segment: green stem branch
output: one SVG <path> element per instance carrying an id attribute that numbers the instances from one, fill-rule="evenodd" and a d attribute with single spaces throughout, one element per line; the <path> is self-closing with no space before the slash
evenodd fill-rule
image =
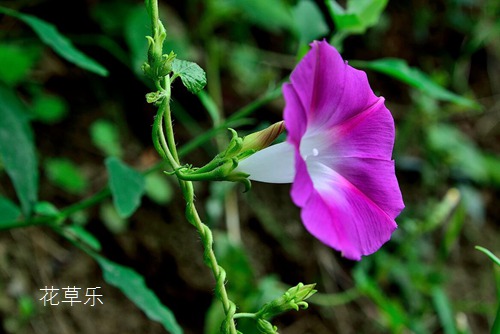
<path id="1" fill-rule="evenodd" d="M 255 319 L 257 317 L 256 313 L 236 313 L 233 318 L 235 319 L 242 318 L 251 318 Z"/>

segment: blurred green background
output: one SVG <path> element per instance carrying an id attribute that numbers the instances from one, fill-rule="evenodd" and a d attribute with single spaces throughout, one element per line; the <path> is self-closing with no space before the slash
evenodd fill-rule
<path id="1" fill-rule="evenodd" d="M 317 283 L 318 294 L 312 298 L 309 310 L 282 315 L 273 322 L 284 334 L 327 333 L 488 333 L 493 326 L 500 296 L 500 272 L 487 256 L 473 248 L 478 244 L 500 255 L 500 75 L 500 3 L 495 0 L 386 1 L 366 0 L 341 2 L 268 0 L 188 0 L 184 1 L 160 1 L 160 9 L 167 32 L 166 51 L 174 50 L 179 58 L 197 62 L 207 73 L 208 85 L 203 94 L 192 95 L 178 82 L 174 83 L 172 104 L 177 139 L 185 162 L 199 166 L 210 160 L 228 138 L 227 127 L 235 128 L 242 134 L 282 119 L 283 102 L 279 89 L 312 39 L 325 38 L 338 47 L 349 64 L 366 70 L 375 94 L 383 96 L 396 121 L 397 135 L 394 156 L 406 208 L 397 220 L 399 228 L 382 250 L 358 263 L 346 260 L 307 234 L 300 221 L 299 210 L 289 201 L 289 185 L 253 184 L 252 192 L 244 193 L 238 185 L 197 183 L 197 203 L 207 223 L 215 230 L 215 249 L 228 273 L 228 292 L 243 312 L 251 312 L 299 282 Z M 156 170 L 144 175 L 144 195 L 137 211 L 128 213 L 116 209 L 108 193 L 99 192 L 107 185 L 112 156 L 143 172 L 160 162 L 150 140 L 155 108 L 144 101 L 151 88 L 140 70 L 145 58 L 150 24 L 142 1 L 56 0 L 2 1 L 0 5 L 50 22 L 91 60 L 61 55 L 50 41 L 42 42 L 28 21 L 0 10 L 0 101 L 4 134 L 4 157 L 0 164 L 0 333 L 165 333 L 163 326 L 151 320 L 118 290 L 103 280 L 101 268 L 93 259 L 48 227 L 11 228 L 14 220 L 30 205 L 38 217 L 48 217 L 88 198 L 97 200 L 81 210 L 70 210 L 63 225 L 81 240 L 101 244 L 101 254 L 115 262 L 133 268 L 172 312 L 185 333 L 218 333 L 222 310 L 213 297 L 214 280 L 202 260 L 202 246 L 194 229 L 184 219 L 184 205 L 174 179 Z M 43 306 L 41 289 L 48 286 L 102 287 L 104 306 Z M 10 136 L 7 112 L 14 111 L 27 136 Z M 5 155 L 27 154 L 19 168 L 14 178 Z M 38 188 L 23 192 L 39 196 L 17 200 L 17 184 Z M 238 326 L 243 333 L 256 333 L 252 323 L 241 320 Z M 32 143 L 37 151 L 31 155 L 19 148 Z"/>

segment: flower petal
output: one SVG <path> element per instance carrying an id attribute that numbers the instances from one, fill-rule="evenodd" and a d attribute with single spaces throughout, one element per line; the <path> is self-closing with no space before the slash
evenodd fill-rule
<path id="1" fill-rule="evenodd" d="M 330 141 L 331 145 L 330 153 L 337 157 L 361 157 L 391 160 L 395 136 L 394 121 L 390 112 L 384 105 L 384 100 L 382 97 L 375 105 L 336 126 L 329 132 L 333 134 Z M 329 155 L 328 151 L 325 155 Z"/>
<path id="2" fill-rule="evenodd" d="M 313 125 L 327 127 L 340 123 L 348 119 L 375 104 L 379 98 L 374 95 L 370 87 L 365 73 L 355 69 L 345 63 L 337 50 L 325 42 L 312 42 L 312 48 L 298 65 L 291 75 L 291 86 L 298 98 L 289 100 L 285 93 L 286 104 L 284 115 L 285 123 L 289 132 L 294 132 L 292 128 L 288 128 L 288 124 L 303 116 L 297 117 L 297 110 L 305 110 L 307 126 Z M 284 93 L 292 91 L 288 88 L 284 89 Z"/>
<path id="3" fill-rule="evenodd" d="M 359 158 L 352 157 L 348 158 L 340 158 L 334 163 L 332 168 L 354 187 L 360 191 L 364 196 L 376 205 L 391 218 L 395 219 L 404 208 L 402 196 L 395 173 L 394 161 L 366 158 Z"/>
<path id="4" fill-rule="evenodd" d="M 273 145 L 257 152 L 245 159 L 240 161 L 236 170 L 250 175 L 249 179 L 262 182 L 277 183 L 290 183 L 293 181 L 295 173 L 294 162 L 294 150 L 293 146 L 286 142 Z"/>
<path id="5" fill-rule="evenodd" d="M 342 252 L 345 257 L 354 260 L 360 260 L 362 255 L 368 255 L 376 251 L 388 240 L 397 226 L 392 217 L 388 216 L 379 206 L 368 198 L 356 187 L 352 185 L 349 181 L 333 170 L 321 164 L 315 164 L 313 167 L 315 175 L 328 175 L 327 179 L 318 187 L 313 186 L 313 181 L 307 173 L 301 173 L 302 168 L 307 168 L 304 160 L 300 159 L 297 163 L 297 175 L 292 188 L 292 198 L 297 205 L 301 207 L 301 215 L 303 223 L 309 232 L 325 244 Z"/>
<path id="6" fill-rule="evenodd" d="M 296 172 L 291 189 L 290 193 L 293 201 L 297 206 L 302 207 L 306 204 L 314 190 L 314 186 L 308 171 L 307 166 L 305 162 L 300 154 L 296 148 L 295 157 L 295 166 Z"/>
<path id="7" fill-rule="evenodd" d="M 287 141 L 292 142 L 298 146 L 302 137 L 306 131 L 307 125 L 307 113 L 304 105 L 303 105 L 298 93 L 295 89 L 293 85 L 287 83 L 283 85 L 282 89 L 284 97 L 286 104 L 284 115 L 285 126 L 287 130 L 288 134 Z"/>

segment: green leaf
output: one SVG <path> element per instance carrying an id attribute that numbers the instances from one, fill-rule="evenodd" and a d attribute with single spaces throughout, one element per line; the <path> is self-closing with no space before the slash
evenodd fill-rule
<path id="1" fill-rule="evenodd" d="M 270 82 L 279 80 L 277 72 L 269 66 L 267 66 L 263 60 L 265 57 L 262 50 L 249 45 L 243 44 L 238 44 L 232 45 L 228 53 L 226 63 L 229 67 L 235 79 L 232 84 L 235 89 L 243 94 L 256 95 L 261 93 L 262 91 Z"/>
<path id="2" fill-rule="evenodd" d="M 301 0 L 293 9 L 293 14 L 296 30 L 299 35 L 300 44 L 306 44 L 328 33 L 329 29 L 321 12 L 316 3 L 310 0 Z"/>
<path id="3" fill-rule="evenodd" d="M 226 269 L 228 276 L 232 278 L 231 291 L 234 294 L 242 296 L 249 295 L 256 287 L 254 273 L 247 255 L 244 248 L 240 245 L 230 240 L 226 233 L 214 233 L 214 251 L 222 267 Z"/>
<path id="4" fill-rule="evenodd" d="M 21 204 L 23 213 L 28 217 L 31 213 L 34 205 L 37 201 L 38 183 L 38 166 L 32 132 L 24 106 L 14 93 L 10 90 L 0 85 L 0 157 L 3 161 L 5 169 L 13 184 Z"/>
<path id="5" fill-rule="evenodd" d="M 388 0 L 349 0 L 347 3 L 347 8 L 345 11 L 335 0 L 326 1 L 326 4 L 338 30 L 344 32 L 349 33 L 362 34 L 369 28 L 373 26 L 377 23 L 387 4 Z"/>
<path id="6" fill-rule="evenodd" d="M 20 215 L 20 209 L 12 202 L 8 199 L 4 197 L 0 197 L 0 227 L 2 223 L 9 223 L 16 220 Z"/>
<path id="7" fill-rule="evenodd" d="M 225 315 L 224 311 L 220 302 L 217 298 L 214 298 L 211 304 L 205 314 L 205 320 L 203 334 L 221 334 L 221 323 L 225 320 Z M 242 326 L 239 324 L 239 328 Z"/>
<path id="8" fill-rule="evenodd" d="M 183 84 L 189 91 L 193 93 L 197 93 L 203 89 L 207 83 L 205 71 L 198 65 L 196 63 L 184 60 L 174 59 L 172 67 L 172 70 L 174 74 L 173 79 L 178 76 L 181 78 Z"/>
<path id="9" fill-rule="evenodd" d="M 172 334 L 182 334 L 183 332 L 170 309 L 163 305 L 153 291 L 148 288 L 142 276 L 132 269 L 115 263 L 96 254 L 89 253 L 99 264 L 103 273 L 103 278 L 107 283 L 116 287 L 122 291 L 127 297 L 147 315 L 149 319 L 156 321 L 162 324 L 164 328 Z"/>
<path id="10" fill-rule="evenodd" d="M 354 270 L 353 274 L 358 291 L 367 296 L 377 305 L 380 313 L 380 317 L 388 323 L 393 332 L 401 332 L 404 325 L 408 323 L 408 315 L 398 299 L 392 298 L 384 294 L 378 283 L 371 276 L 366 273 L 360 263 Z"/>
<path id="11" fill-rule="evenodd" d="M 148 45 L 146 36 L 151 34 L 151 21 L 144 4 L 127 4 L 128 11 L 121 10 L 123 19 L 120 24 L 116 33 L 121 32 L 128 46 L 132 68 L 135 73 L 140 76 L 144 75 L 142 68 L 143 63 L 147 60 L 147 55 Z M 177 54 L 181 54 L 188 58 L 193 57 L 195 54 L 189 41 L 187 28 L 179 17 L 177 17 L 175 11 L 168 10 L 160 13 L 161 19 L 168 24 L 168 36 L 164 44 L 164 50 L 169 52 L 173 49 Z M 102 3 L 97 6 L 102 8 L 102 12 L 101 25 L 109 24 L 109 12 L 113 10 L 112 7 L 121 6 L 125 6 L 123 1 L 117 1 L 108 3 Z"/>
<path id="12" fill-rule="evenodd" d="M 36 203 L 34 210 L 35 213 L 40 215 L 49 216 L 56 216 L 58 215 L 60 211 L 51 203 L 49 202 L 44 201 Z"/>
<path id="13" fill-rule="evenodd" d="M 122 217 L 118 214 L 117 210 L 113 204 L 107 202 L 100 205 L 99 215 L 104 224 L 112 233 L 117 234 L 124 232 L 128 227 L 128 220 Z"/>
<path id="14" fill-rule="evenodd" d="M 105 163 L 109 174 L 109 183 L 112 194 L 114 204 L 118 213 L 122 218 L 126 218 L 132 215 L 139 206 L 145 189 L 145 184 L 144 177 L 142 174 L 128 166 L 115 157 L 111 157 L 106 159 Z"/>
<path id="15" fill-rule="evenodd" d="M 227 12 L 228 10 L 236 11 L 244 15 L 248 21 L 268 30 L 273 32 L 277 32 L 281 29 L 293 29 L 293 19 L 289 5 L 283 0 L 275 0 L 271 1 L 267 0 L 254 0 L 250 1 L 246 0 L 227 0 L 223 1 L 219 0 L 213 3 L 217 6 L 214 10 L 217 14 Z"/>
<path id="16" fill-rule="evenodd" d="M 121 157 L 123 153 L 122 148 L 120 144 L 120 140 L 119 131 L 117 125 L 111 122 L 104 120 L 98 120 L 91 124 L 90 130 L 90 134 L 93 144 L 103 151 L 106 155 L 110 156 L 114 156 Z"/>
<path id="17" fill-rule="evenodd" d="M 488 182 L 494 186 L 499 187 L 500 187 L 500 157 L 490 154 L 483 154 L 483 164 L 486 169 L 488 176 Z"/>
<path id="18" fill-rule="evenodd" d="M 500 266 L 500 259 L 493 254 L 492 252 L 485 248 L 480 246 L 476 246 L 475 248 L 480 251 L 487 255 L 491 260 L 499 266 Z"/>
<path id="19" fill-rule="evenodd" d="M 9 86 L 14 86 L 26 78 L 29 72 L 34 65 L 38 58 L 40 53 L 38 48 L 7 44 L 2 44 L 0 47 L 0 65 L 0 80 Z"/>
<path id="20" fill-rule="evenodd" d="M 492 327 L 491 333 L 494 334 L 500 334 L 500 302 L 499 305 L 498 304 L 496 315 L 493 326 Z"/>
<path id="21" fill-rule="evenodd" d="M 144 37 L 151 34 L 150 19 L 145 6 L 141 4 L 131 9 L 125 18 L 125 25 L 123 28 L 124 37 L 130 51 L 131 63 L 134 72 L 142 75 L 143 73 L 141 66 L 147 59 L 147 54 L 148 46 L 147 39 Z M 108 11 L 105 15 L 109 15 Z"/>
<path id="22" fill-rule="evenodd" d="M 27 14 L 23 14 L 13 10 L 4 7 L 0 7 L 0 13 L 2 13 L 15 17 L 30 26 L 44 43 L 51 47 L 55 52 L 68 61 L 82 68 L 103 76 L 107 76 L 108 72 L 104 67 L 75 48 L 71 41 L 59 32 L 55 26 L 36 17 Z"/>
<path id="23" fill-rule="evenodd" d="M 342 292 L 329 294 L 323 293 L 325 294 L 318 293 L 311 297 L 310 301 L 311 303 L 323 306 L 337 306 L 346 304 L 360 297 L 360 292 L 355 288 L 353 288 Z"/>
<path id="24" fill-rule="evenodd" d="M 476 110 L 480 110 L 481 106 L 477 102 L 451 92 L 434 82 L 425 74 L 418 69 L 410 66 L 403 59 L 389 58 L 384 58 L 372 61 L 350 61 L 350 64 L 355 67 L 373 70 L 385 74 L 403 82 L 424 92 L 430 96 L 439 100 L 451 102 L 456 104 Z"/>
<path id="25" fill-rule="evenodd" d="M 455 127 L 445 124 L 436 124 L 427 128 L 427 140 L 429 144 L 429 148 L 435 152 L 441 155 L 442 161 L 449 165 L 451 169 L 478 182 L 484 182 L 488 176 L 480 150 L 472 140 Z"/>
<path id="26" fill-rule="evenodd" d="M 165 204 L 169 203 L 172 199 L 174 193 L 171 185 L 163 173 L 155 172 L 156 173 L 151 173 L 145 176 L 145 189 L 146 195 L 154 201 L 159 204 Z"/>
<path id="27" fill-rule="evenodd" d="M 58 122 L 64 118 L 68 112 L 68 107 L 65 101 L 60 97 L 52 95 L 40 95 L 35 98 L 31 110 L 35 119 L 48 124 L 53 124 Z"/>
<path id="28" fill-rule="evenodd" d="M 450 302 L 442 288 L 438 287 L 433 289 L 432 294 L 433 301 L 439 318 L 444 330 L 444 334 L 456 334 L 457 332 L 454 320 L 454 314 Z"/>
<path id="29" fill-rule="evenodd" d="M 18 308 L 20 320 L 24 323 L 29 322 L 34 317 L 37 312 L 37 306 L 36 306 L 34 301 L 31 296 L 20 295 L 18 301 Z"/>
<path id="30" fill-rule="evenodd" d="M 84 243 L 92 249 L 96 251 L 100 251 L 102 247 L 99 241 L 96 237 L 86 230 L 85 230 L 83 226 L 77 225 L 70 225 L 64 227 L 64 232 L 67 237 L 73 240 L 78 239 Z"/>
<path id="31" fill-rule="evenodd" d="M 65 158 L 53 158 L 47 160 L 45 164 L 45 170 L 48 178 L 56 185 L 68 192 L 74 194 L 82 194 L 86 189 L 88 184 L 87 180 L 77 165 L 73 162 Z"/>

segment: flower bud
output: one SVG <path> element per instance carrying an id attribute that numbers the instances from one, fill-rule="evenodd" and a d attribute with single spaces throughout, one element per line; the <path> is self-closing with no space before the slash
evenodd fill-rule
<path id="1" fill-rule="evenodd" d="M 318 291 L 314 289 L 316 284 L 311 284 L 305 285 L 302 283 L 300 283 L 296 286 L 291 288 L 280 297 L 264 305 L 257 313 L 258 317 L 268 319 L 285 312 L 293 309 L 297 311 L 301 308 L 306 309 L 309 305 L 304 301 Z"/>
<path id="2" fill-rule="evenodd" d="M 257 321 L 257 328 L 261 334 L 279 334 L 277 330 L 277 327 L 272 325 L 269 321 L 259 318 Z"/>
<path id="3" fill-rule="evenodd" d="M 158 75 L 159 77 L 163 77 L 169 74 L 172 70 L 172 66 L 173 62 L 176 57 L 176 55 L 172 50 L 169 55 L 164 54 L 162 55 L 160 63 L 158 70 Z"/>
<path id="4" fill-rule="evenodd" d="M 243 153 L 247 151 L 258 151 L 263 149 L 267 147 L 285 130 L 284 121 L 280 121 L 272 125 L 265 129 L 248 135 L 243 138 L 243 144 L 240 150 Z"/>

